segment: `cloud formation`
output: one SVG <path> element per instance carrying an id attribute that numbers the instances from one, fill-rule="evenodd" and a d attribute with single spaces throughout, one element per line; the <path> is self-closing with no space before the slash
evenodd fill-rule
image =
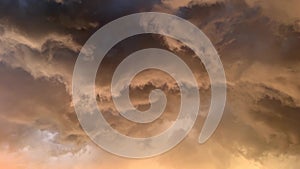
<path id="1" fill-rule="evenodd" d="M 275 169 L 288 168 L 295 169 L 299 166 L 300 150 L 299 117 L 300 107 L 299 83 L 300 65 L 299 55 L 300 51 L 298 2 L 248 0 L 242 1 L 195 0 L 191 1 L 150 1 L 144 2 L 110 1 L 9 1 L 5 0 L 0 2 L 1 6 L 0 15 L 0 92 L 0 144 L 1 152 L 0 165 L 15 168 L 33 167 L 60 168 L 79 168 L 83 166 L 91 169 L 101 166 L 105 168 L 134 168 L 152 166 L 160 168 L 206 168 L 229 169 L 242 168 Z M 110 51 L 104 61 L 96 80 L 99 107 L 110 124 L 116 129 L 130 136 L 141 137 L 160 133 L 174 122 L 179 108 L 180 98 L 178 87 L 172 78 L 164 73 L 151 70 L 146 71 L 137 76 L 131 84 L 130 90 L 132 102 L 138 109 L 145 110 L 149 107 L 148 93 L 153 89 L 160 88 L 167 94 L 168 102 L 164 115 L 154 123 L 145 125 L 137 124 L 122 119 L 112 103 L 110 89 L 111 76 L 119 62 L 129 54 L 142 48 L 157 47 L 169 50 L 177 54 L 189 65 L 196 77 L 201 95 L 201 111 L 196 125 L 188 137 L 171 151 L 158 157 L 137 161 L 115 157 L 94 146 L 81 129 L 72 106 L 70 89 L 74 64 L 78 53 L 83 43 L 95 30 L 111 20 L 129 13 L 152 10 L 174 13 L 188 20 L 200 28 L 207 35 L 218 50 L 226 71 L 228 90 L 228 99 L 223 119 L 219 128 L 207 144 L 199 145 L 197 139 L 209 106 L 210 92 L 209 78 L 200 60 L 195 59 L 194 54 L 191 50 L 176 40 L 158 36 L 136 37 L 123 41 Z"/>

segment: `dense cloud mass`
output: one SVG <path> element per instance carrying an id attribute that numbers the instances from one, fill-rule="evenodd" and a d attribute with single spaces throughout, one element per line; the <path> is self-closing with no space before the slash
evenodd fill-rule
<path id="1" fill-rule="evenodd" d="M 0 151 L 0 167 L 12 169 L 27 168 L 72 168 L 129 168 L 196 169 L 200 168 L 215 169 L 238 169 L 242 168 L 257 169 L 297 169 L 300 164 L 300 134 L 299 130 L 300 110 L 300 22 L 299 1 L 293 0 L 288 2 L 277 0 L 166 0 L 133 1 L 125 0 L 93 0 L 89 1 L 79 0 L 0 0 Z M 96 146 L 84 133 L 77 119 L 72 102 L 72 75 L 77 56 L 86 40 L 98 29 L 112 20 L 129 14 L 150 11 L 163 12 L 177 15 L 191 22 L 203 31 L 213 43 L 221 58 L 227 78 L 227 100 L 224 115 L 220 125 L 210 140 L 204 144 L 196 143 L 210 104 L 210 84 L 208 75 L 203 65 L 190 48 L 172 38 L 156 35 L 140 35 L 123 40 L 110 50 L 99 68 L 96 80 L 96 90 L 98 105 L 104 116 L 114 129 L 129 136 L 142 137 L 158 134 L 172 125 L 176 119 L 180 106 L 180 92 L 175 80 L 165 73 L 157 70 L 146 70 L 136 76 L 129 87 L 132 104 L 140 110 L 147 110 L 150 106 L 148 97 L 151 90 L 158 88 L 163 90 L 167 97 L 168 101 L 164 114 L 154 122 L 147 124 L 137 124 L 124 119 L 116 109 L 111 98 L 111 79 L 115 69 L 122 60 L 131 53 L 141 49 L 153 47 L 168 50 L 178 55 L 191 69 L 198 83 L 201 100 L 201 108 L 196 124 L 186 139 L 170 151 L 157 157 L 139 160 L 121 158 L 108 153 Z"/>

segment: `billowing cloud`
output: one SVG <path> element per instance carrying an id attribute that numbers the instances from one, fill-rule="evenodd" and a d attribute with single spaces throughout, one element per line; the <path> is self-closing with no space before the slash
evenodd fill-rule
<path id="1" fill-rule="evenodd" d="M 295 169 L 299 166 L 300 150 L 299 117 L 300 105 L 300 89 L 298 77 L 300 73 L 299 18 L 298 2 L 248 0 L 242 1 L 195 0 L 191 1 L 153 1 L 128 3 L 128 1 L 41 1 L 27 0 L 25 1 L 1 1 L 0 20 L 0 145 L 0 165 L 15 168 L 81 168 L 130 168 L 153 167 L 170 169 L 185 168 L 191 169 L 196 168 L 233 169 L 242 168 L 275 169 L 288 168 Z M 168 98 L 168 103 L 164 115 L 154 123 L 143 125 L 130 122 L 122 118 L 116 110 L 111 99 L 110 87 L 111 77 L 117 65 L 129 54 L 142 48 L 157 47 L 170 50 L 181 57 L 191 68 L 198 82 L 201 95 L 201 107 L 199 119 L 189 136 L 180 144 L 169 152 L 157 157 L 138 161 L 116 157 L 102 150 L 90 142 L 78 123 L 71 101 L 71 82 L 74 63 L 83 43 L 96 29 L 114 18 L 130 13 L 151 10 L 162 11 L 177 14 L 195 24 L 208 36 L 219 52 L 226 72 L 228 91 L 226 108 L 221 124 L 211 139 L 206 144 L 198 145 L 197 139 L 209 107 L 210 91 L 209 78 L 200 60 L 195 59 L 193 52 L 181 43 L 173 39 L 157 36 L 136 37 L 125 40 L 110 51 L 100 67 L 96 81 L 99 106 L 108 122 L 116 129 L 125 134 L 137 137 L 147 136 L 159 133 L 171 125 L 176 118 L 180 103 L 180 94 L 173 78 L 161 72 L 150 70 L 141 73 L 132 81 L 130 89 L 132 102 L 139 110 L 146 110 L 149 106 L 148 94 L 152 89 L 159 88 L 165 92 Z M 12 6 L 19 10 L 12 11 Z"/>
<path id="2" fill-rule="evenodd" d="M 71 35 L 62 35 L 54 33 L 49 34 L 45 37 L 39 38 L 35 38 L 29 37 L 23 34 L 17 30 L 12 28 L 9 28 L 2 26 L 3 32 L 0 38 L 0 61 L 1 61 L 14 68 L 20 68 L 26 71 L 31 74 L 35 78 L 42 78 L 55 79 L 65 84 L 67 89 L 70 90 L 71 79 L 72 73 L 72 66 L 68 66 L 75 61 L 76 57 L 76 53 L 78 53 L 80 49 L 80 45 L 73 41 Z"/>

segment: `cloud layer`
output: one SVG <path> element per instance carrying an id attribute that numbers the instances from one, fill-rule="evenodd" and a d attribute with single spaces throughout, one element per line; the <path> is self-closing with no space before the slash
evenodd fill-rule
<path id="1" fill-rule="evenodd" d="M 229 169 L 241 168 L 276 169 L 287 168 L 296 169 L 299 165 L 300 153 L 300 135 L 299 131 L 300 109 L 300 86 L 298 78 L 300 73 L 300 34 L 298 2 L 248 0 L 242 1 L 235 0 L 225 1 L 212 0 L 174 1 L 169 0 L 140 2 L 116 1 L 79 1 L 75 0 L 53 1 L 37 1 L 33 0 L 19 1 L 2 0 L 0 8 L 0 126 L 0 165 L 12 168 L 96 168 L 100 166 L 106 168 L 139 168 L 144 167 L 174 169 L 185 168 L 192 169 L 196 168 Z M 108 122 L 116 129 L 125 134 L 137 137 L 143 137 L 159 133 L 170 126 L 176 118 L 180 102 L 180 97 L 177 84 L 171 77 L 159 71 L 149 70 L 138 75 L 131 84 L 130 91 L 132 102 L 139 110 L 146 110 L 149 106 L 148 94 L 152 89 L 160 88 L 167 94 L 168 102 L 165 112 L 157 121 L 145 125 L 133 123 L 123 119 L 116 110 L 111 99 L 110 87 L 111 77 L 116 67 L 128 54 L 144 48 L 155 47 L 169 50 L 180 56 L 191 68 L 197 80 L 201 97 L 201 106 L 200 115 L 196 125 L 185 140 L 169 152 L 157 157 L 138 161 L 116 157 L 104 151 L 92 144 L 80 127 L 71 102 L 71 86 L 73 66 L 83 43 L 95 30 L 111 20 L 124 15 L 143 11 L 161 11 L 179 15 L 196 25 L 208 36 L 219 52 L 226 72 L 228 91 L 228 97 L 223 119 L 217 131 L 206 144 L 198 145 L 197 139 L 209 107 L 210 91 L 209 78 L 201 62 L 190 49 L 174 39 L 154 35 L 138 36 L 124 40 L 110 51 L 99 69 L 96 81 L 99 106 Z"/>

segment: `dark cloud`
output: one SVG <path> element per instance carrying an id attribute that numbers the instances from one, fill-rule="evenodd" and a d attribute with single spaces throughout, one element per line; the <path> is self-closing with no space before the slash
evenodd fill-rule
<path id="1" fill-rule="evenodd" d="M 82 43 L 99 27 L 119 17 L 133 13 L 151 10 L 153 5 L 160 2 L 158 0 L 144 1 L 135 0 L 135 1 L 112 0 L 114 1 L 106 0 L 95 0 L 91 1 L 71 0 L 62 1 L 46 0 L 28 0 L 12 1 L 2 0 L 0 3 L 0 21 L 17 28 L 22 32 L 32 37 L 39 37 L 52 32 L 73 34 L 76 40 Z"/>
<path id="2" fill-rule="evenodd" d="M 0 144 L 12 146 L 15 151 L 25 151 L 27 146 L 39 147 L 48 150 L 50 155 L 42 158 L 61 158 L 68 161 L 70 156 L 76 160 L 81 159 L 77 153 L 85 155 L 87 150 L 88 139 L 80 127 L 72 106 L 70 89 L 74 64 L 81 46 L 94 31 L 109 21 L 130 13 L 155 10 L 176 14 L 188 20 L 200 28 L 211 40 L 218 50 L 226 72 L 228 89 L 227 105 L 223 120 L 213 137 L 205 145 L 198 145 L 197 139 L 209 106 L 210 92 L 209 78 L 203 66 L 190 49 L 173 39 L 151 35 L 133 37 L 123 41 L 114 47 L 103 61 L 96 80 L 99 106 L 103 111 L 105 117 L 113 127 L 125 134 L 138 137 L 155 134 L 170 126 L 175 119 L 180 101 L 178 87 L 172 78 L 160 72 L 146 71 L 135 78 L 131 85 L 131 95 L 133 104 L 143 111 L 149 107 L 148 93 L 155 88 L 160 88 L 166 93 L 169 101 L 164 115 L 152 124 L 144 125 L 132 123 L 123 119 L 116 110 L 111 100 L 110 85 L 112 74 L 119 63 L 129 54 L 142 48 L 155 47 L 169 50 L 179 55 L 191 68 L 200 86 L 201 100 L 201 109 L 199 118 L 189 137 L 171 151 L 156 158 L 138 162 L 118 158 L 103 152 L 91 157 L 93 164 L 97 164 L 93 158 L 101 156 L 116 166 L 118 162 L 123 166 L 139 165 L 144 166 L 157 165 L 158 167 L 195 169 L 200 167 L 211 168 L 263 168 L 296 168 L 300 150 L 299 115 L 300 108 L 299 63 L 300 44 L 299 33 L 298 2 L 261 1 L 257 0 L 206 1 L 170 1 L 166 0 L 136 1 L 123 1 L 119 0 L 107 1 L 53 0 L 33 0 L 17 1 L 1 0 L 0 5 L 0 112 Z M 101 165 L 113 168 L 110 163 L 101 161 Z M 275 161 L 282 161 L 280 165 Z M 76 155 L 68 154 L 70 151 Z"/>

